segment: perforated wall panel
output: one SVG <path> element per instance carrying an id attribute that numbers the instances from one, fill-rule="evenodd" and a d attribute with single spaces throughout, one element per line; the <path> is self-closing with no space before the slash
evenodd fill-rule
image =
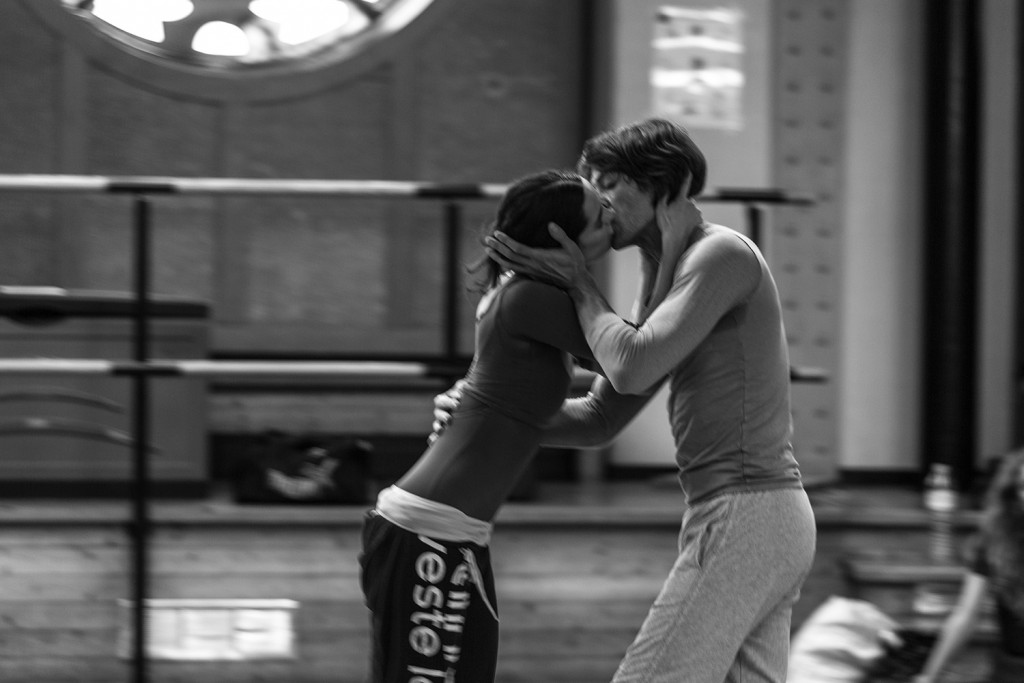
<path id="1" fill-rule="evenodd" d="M 846 50 L 848 31 L 848 0 L 777 0 L 775 15 L 775 82 L 773 175 L 780 187 L 812 194 L 816 204 L 809 207 L 782 207 L 774 212 L 773 228 L 767 240 L 782 300 L 792 364 L 821 368 L 829 374 L 824 383 L 794 382 L 793 390 L 794 447 L 807 480 L 833 478 L 838 470 L 836 410 L 837 393 L 836 376 L 839 365 L 838 332 L 840 293 L 840 260 L 842 241 L 841 206 Z"/>

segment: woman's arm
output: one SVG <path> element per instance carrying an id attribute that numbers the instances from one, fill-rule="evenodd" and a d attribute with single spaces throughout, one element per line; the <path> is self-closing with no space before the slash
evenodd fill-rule
<path id="1" fill-rule="evenodd" d="M 639 395 L 625 395 L 617 393 L 606 378 L 598 376 L 585 397 L 567 399 L 560 410 L 546 425 L 542 437 L 542 445 L 557 447 L 592 448 L 605 445 L 621 432 L 653 397 L 662 386 L 663 381 L 656 383 L 649 391 Z"/>
<path id="2" fill-rule="evenodd" d="M 935 683 L 940 680 L 941 672 L 972 635 L 976 626 L 987 591 L 987 578 L 979 574 L 969 571 L 964 580 L 957 606 L 947 619 L 921 673 L 914 679 L 913 683 Z"/>
<path id="3" fill-rule="evenodd" d="M 545 427 L 541 444 L 551 447 L 578 448 L 594 448 L 607 444 L 624 429 L 657 392 L 664 382 L 659 382 L 647 393 L 640 395 L 618 395 L 605 378 L 597 376 L 587 396 L 566 399 L 561 409 Z M 433 443 L 447 427 L 462 398 L 462 389 L 466 381 L 462 378 L 446 391 L 434 397 L 432 432 L 428 438 L 428 443 Z"/>

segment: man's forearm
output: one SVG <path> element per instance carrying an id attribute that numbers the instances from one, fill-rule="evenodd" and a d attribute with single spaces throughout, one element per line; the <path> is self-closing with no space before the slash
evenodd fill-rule
<path id="1" fill-rule="evenodd" d="M 610 305 L 592 278 L 588 276 L 570 291 L 582 332 L 605 376 L 619 393 L 637 394 L 647 392 L 650 382 L 640 386 L 627 361 L 630 356 L 622 351 L 632 349 L 637 331 L 636 327 L 619 316 Z"/>

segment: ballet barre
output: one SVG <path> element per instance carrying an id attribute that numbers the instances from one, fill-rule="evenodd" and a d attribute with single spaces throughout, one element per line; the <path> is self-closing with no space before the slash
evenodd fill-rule
<path id="1" fill-rule="evenodd" d="M 509 185 L 500 183 L 442 183 L 422 181 L 319 179 L 273 179 L 218 177 L 130 176 L 51 174 L 0 174 L 0 191 L 36 192 L 198 194 L 378 196 L 383 197 L 458 198 L 500 198 Z M 809 194 L 773 188 L 730 188 L 726 187 L 698 196 L 696 200 L 719 203 L 742 203 L 812 205 L 815 199 Z"/>
<path id="2" fill-rule="evenodd" d="M 448 376 L 449 372 L 441 368 L 435 370 L 428 363 L 412 362 L 344 361 L 226 361 L 204 360 L 166 360 L 154 359 L 147 361 L 51 358 L 26 358 L 22 359 L 0 359 L 0 373 L 9 374 L 101 375 L 126 376 L 138 375 L 216 377 L 227 376 L 347 376 L 360 378 L 371 377 L 426 377 L 435 374 Z"/>
<path id="3" fill-rule="evenodd" d="M 65 175 L 0 175 L 0 191 L 85 193 L 237 195 L 312 195 L 348 197 L 417 198 L 440 199 L 500 198 L 506 189 L 506 185 L 494 183 L 439 183 L 414 181 L 305 179 L 273 179 L 198 177 Z"/>
<path id="4" fill-rule="evenodd" d="M 154 359 L 144 362 L 125 360 L 50 358 L 0 358 L 0 374 L 23 375 L 80 375 L 186 377 L 216 378 L 221 377 L 286 377 L 347 378 L 359 381 L 420 378 L 448 379 L 464 371 L 465 367 L 412 361 L 258 361 L 190 360 L 166 360 Z M 790 366 L 790 379 L 795 382 L 822 383 L 828 380 L 828 373 L 818 367 Z M 577 367 L 574 371 L 574 378 L 578 381 L 592 380 L 594 373 Z"/>

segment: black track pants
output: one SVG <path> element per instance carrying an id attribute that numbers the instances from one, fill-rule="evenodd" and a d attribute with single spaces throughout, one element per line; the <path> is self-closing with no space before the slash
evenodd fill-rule
<path id="1" fill-rule="evenodd" d="M 494 680 L 498 645 L 498 626 L 493 576 L 488 548 L 471 542 L 440 541 L 415 534 L 394 525 L 371 510 L 365 517 L 362 536 L 361 583 L 367 607 L 371 610 L 372 640 L 372 683 L 490 683 Z"/>

